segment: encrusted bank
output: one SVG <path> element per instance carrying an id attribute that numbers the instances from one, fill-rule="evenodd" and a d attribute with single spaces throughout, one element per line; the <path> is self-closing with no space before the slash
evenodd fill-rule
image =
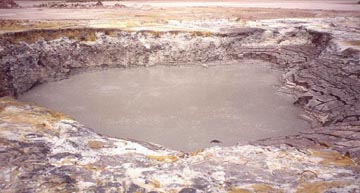
<path id="1" fill-rule="evenodd" d="M 360 190 L 359 158 L 360 154 L 360 72 L 359 29 L 346 23 L 360 22 L 358 18 L 332 18 L 334 19 L 292 20 L 267 20 L 240 26 L 230 26 L 217 31 L 125 31 L 114 29 L 90 29 L 36 30 L 1 34 L 0 39 L 0 96 L 5 96 L 0 101 L 0 168 L 2 174 L 0 178 L 0 190 L 7 192 L 75 192 L 79 191 L 100 192 L 293 192 L 355 192 Z M 297 99 L 294 104 L 304 108 L 314 127 L 310 132 L 305 132 L 295 136 L 267 139 L 230 147 L 215 147 L 191 153 L 182 153 L 145 142 L 125 139 L 116 139 L 98 135 L 90 129 L 63 114 L 29 104 L 25 104 L 10 98 L 18 95 L 41 83 L 63 79 L 80 72 L 107 68 L 161 65 L 222 65 L 250 60 L 267 60 L 275 67 L 283 70 L 284 91 L 293 93 Z M 324 26 L 321 28 L 315 27 L 320 23 Z"/>

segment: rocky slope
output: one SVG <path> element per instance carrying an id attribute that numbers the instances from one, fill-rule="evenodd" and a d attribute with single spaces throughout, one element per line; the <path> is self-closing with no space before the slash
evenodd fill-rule
<path id="1" fill-rule="evenodd" d="M 298 97 L 295 104 L 305 108 L 316 129 L 299 135 L 258 141 L 245 145 L 222 148 L 215 147 L 188 154 L 174 151 L 144 142 L 122 139 L 115 139 L 99 135 L 65 115 L 32 105 L 21 103 L 9 98 L 2 98 L 0 102 L 0 165 L 2 173 L 0 180 L 0 189 L 5 192 L 71 192 L 75 191 L 102 192 L 293 192 L 355 192 L 360 190 L 358 167 L 360 152 L 360 110 L 359 106 L 360 88 L 360 54 L 358 46 L 359 30 L 357 26 L 358 18 L 332 18 L 334 19 L 294 20 L 266 20 L 261 22 L 249 23 L 245 26 L 229 26 L 214 32 L 200 31 L 138 31 L 132 32 L 113 29 L 89 29 L 39 30 L 2 34 L 0 38 L 0 96 L 16 96 L 30 89 L 37 84 L 66 78 L 72 74 L 90 70 L 117 67 L 190 64 L 207 65 L 222 65 L 252 59 L 265 60 L 273 63 L 274 67 L 284 69 L 283 92 L 290 92 Z"/>

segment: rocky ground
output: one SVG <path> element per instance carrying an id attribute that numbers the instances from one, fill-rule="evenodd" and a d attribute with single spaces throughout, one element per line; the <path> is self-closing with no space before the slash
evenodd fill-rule
<path id="1" fill-rule="evenodd" d="M 52 20 L 48 21 L 22 20 L 21 15 L 13 16 L 15 20 L 3 20 L 0 41 L 0 96 L 6 96 L 0 99 L 0 191 L 6 192 L 206 192 L 360 192 L 359 164 L 360 152 L 360 80 L 359 19 L 353 11 L 342 15 L 338 13 L 322 12 L 327 17 L 285 19 L 281 18 L 269 18 L 261 20 L 243 19 L 224 14 L 223 18 L 217 18 L 211 15 L 206 19 L 191 19 L 191 13 L 179 19 L 170 19 L 152 26 L 145 17 L 139 16 L 145 25 L 124 26 L 120 23 L 111 23 L 109 17 L 103 20 L 75 21 Z M 89 70 L 117 67 L 190 64 L 201 65 L 223 65 L 229 63 L 239 63 L 249 59 L 264 60 L 272 63 L 274 67 L 284 71 L 282 92 L 291 92 L 297 99 L 293 104 L 302 106 L 315 127 L 298 135 L 267 139 L 229 147 L 214 147 L 191 153 L 177 152 L 154 144 L 127 139 L 116 139 L 96 134 L 92 130 L 63 114 L 30 104 L 21 103 L 12 98 L 41 83 L 66 78 L 73 74 Z M 69 23 L 68 27 L 60 30 L 53 27 L 60 23 Z"/>
<path id="2" fill-rule="evenodd" d="M 0 9 L 8 9 L 15 8 L 19 8 L 19 6 L 15 1 L 11 0 L 1 0 L 0 3 Z"/>

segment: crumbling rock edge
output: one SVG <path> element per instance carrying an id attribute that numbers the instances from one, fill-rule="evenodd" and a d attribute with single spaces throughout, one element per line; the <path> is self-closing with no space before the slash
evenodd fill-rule
<path id="1" fill-rule="evenodd" d="M 63 114 L 33 105 L 22 103 L 6 97 L 0 100 L 0 142 L 3 146 L 0 150 L 0 168 L 2 172 L 0 179 L 0 190 L 7 192 L 83 192 L 236 192 L 304 192 L 341 191 L 345 192 L 358 191 L 360 187 L 358 168 L 360 153 L 360 111 L 359 104 L 360 91 L 359 50 L 354 48 L 339 51 L 332 40 L 332 34 L 300 27 L 284 34 L 274 30 L 254 28 L 225 30 L 221 33 L 199 32 L 155 32 L 151 31 L 133 32 L 103 29 L 87 29 L 41 30 L 4 34 L 0 38 L 0 96 L 16 96 L 43 82 L 58 80 L 86 70 L 119 67 L 213 63 L 217 65 L 251 59 L 265 60 L 284 70 L 284 89 L 298 97 L 294 104 L 303 107 L 316 122 L 316 129 L 294 136 L 266 139 L 253 142 L 249 145 L 239 145 L 231 147 L 215 147 L 191 153 L 182 153 L 144 142 L 111 138 L 99 135 Z"/>

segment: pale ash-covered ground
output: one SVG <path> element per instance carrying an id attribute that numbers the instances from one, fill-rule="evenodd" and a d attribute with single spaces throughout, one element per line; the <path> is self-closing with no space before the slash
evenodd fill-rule
<path id="1" fill-rule="evenodd" d="M 214 14 L 220 9 L 205 9 L 209 15 L 194 15 L 203 9 L 194 9 L 193 13 L 180 17 L 178 12 L 172 15 L 170 9 L 157 12 L 152 18 L 142 14 L 132 25 L 127 19 L 83 19 L 76 20 L 50 19 L 23 21 L 27 13 L 15 14 L 1 14 L 2 19 L 17 19 L 2 21 L 1 32 L 43 28 L 55 29 L 65 24 L 69 27 L 103 27 L 130 30 L 135 32 L 100 29 L 48 30 L 3 34 L 0 39 L 0 82 L 0 92 L 2 96 L 13 96 L 26 91 L 35 84 L 67 77 L 78 70 L 96 67 L 124 67 L 135 65 L 174 64 L 187 62 L 195 64 L 237 61 L 252 59 L 261 59 L 269 62 L 286 72 L 283 77 L 284 91 L 293 93 L 298 99 L 295 103 L 308 111 L 316 127 L 311 131 L 290 136 L 253 142 L 249 145 L 238 145 L 230 147 L 215 147 L 187 154 L 139 141 L 111 138 L 99 135 L 63 114 L 5 97 L 0 101 L 0 191 L 6 192 L 192 192 L 359 192 L 360 119 L 359 104 L 360 89 L 359 78 L 359 19 L 356 12 L 313 12 L 298 10 L 289 12 L 282 10 L 272 16 L 270 11 L 258 12 L 257 21 L 244 17 L 257 15 L 249 9 L 247 14 L 234 16 L 236 9 L 223 9 L 224 15 Z M 49 12 L 60 18 L 55 9 L 43 9 L 38 14 Z M 70 18 L 77 14 L 74 10 L 59 9 L 68 12 Z M 295 14 L 294 19 L 284 19 L 285 14 Z M 170 17 L 156 22 L 167 11 Z M 148 29 L 153 32 L 139 32 Z M 179 31 L 165 32 L 174 29 Z"/>
<path id="2" fill-rule="evenodd" d="M 128 30 L 150 29 L 166 31 L 167 30 L 212 30 L 212 27 L 208 26 L 201 27 L 203 22 L 217 26 L 222 23 L 222 19 L 232 21 L 232 25 L 238 26 L 249 21 L 268 19 L 295 18 L 315 18 L 338 17 L 360 17 L 359 7 L 354 0 L 342 1 L 260 1 L 248 1 L 226 1 L 221 3 L 212 1 L 192 2 L 185 2 L 173 1 L 169 2 L 159 1 L 134 1 L 108 2 L 104 1 L 104 6 L 88 8 L 78 8 L 69 6 L 77 3 L 66 3 L 70 8 L 51 8 L 41 7 L 37 8 L 32 6 L 41 4 L 45 2 L 51 4 L 51 1 L 17 1 L 24 8 L 18 9 L 1 9 L 0 14 L 0 32 L 18 31 L 32 29 L 43 29 L 76 28 L 88 27 L 103 28 L 114 28 Z M 121 8 L 112 6 L 117 3 L 126 6 Z M 283 4 L 288 5 L 292 5 L 292 7 L 283 6 Z M 196 28 L 188 23 L 194 23 Z M 65 3 L 62 1 L 55 1 L 58 3 Z M 306 7 L 301 8 L 301 4 Z M 84 3 L 87 4 L 96 4 L 94 3 Z M 327 7 L 332 9 L 323 9 Z M 277 9 L 279 8 L 288 8 L 286 9 Z M 229 25 L 226 21 L 224 24 Z"/>
<path id="3" fill-rule="evenodd" d="M 354 11 L 358 11 L 359 9 L 357 0 L 302 0 L 304 1 L 296 0 L 224 0 L 220 1 L 212 0 L 197 0 L 195 1 L 191 0 L 181 1 L 175 0 L 167 1 L 155 0 L 141 1 L 104 1 L 103 4 L 106 5 L 113 5 L 119 3 L 129 7 L 149 6 L 158 7 L 170 7 L 174 8 L 179 7 L 231 7 L 254 8 L 271 8 L 294 9 L 299 9 L 322 10 L 333 10 Z M 49 2 L 50 1 L 28 1 L 16 1 L 20 6 L 25 7 L 31 7 L 37 4 Z"/>

